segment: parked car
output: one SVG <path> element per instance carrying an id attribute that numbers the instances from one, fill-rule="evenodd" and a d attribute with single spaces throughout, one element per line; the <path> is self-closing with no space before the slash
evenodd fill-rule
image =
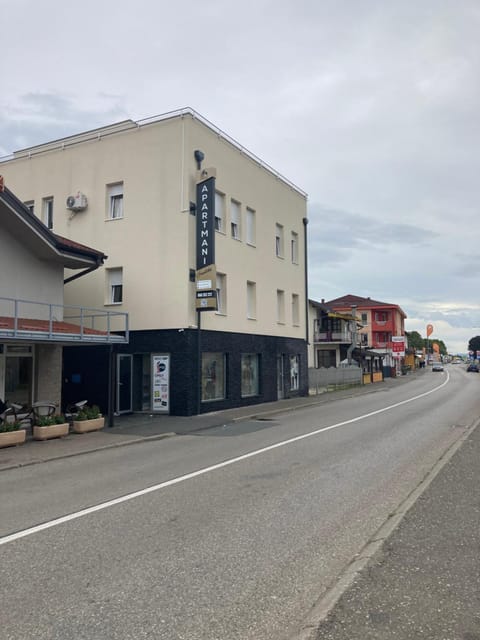
<path id="1" fill-rule="evenodd" d="M 440 371 L 443 372 L 444 370 L 444 366 L 442 362 L 434 362 L 432 365 L 432 372 L 436 371 Z"/>
<path id="2" fill-rule="evenodd" d="M 479 368 L 477 364 L 472 363 L 470 364 L 469 364 L 467 368 L 467 372 L 479 372 Z"/>

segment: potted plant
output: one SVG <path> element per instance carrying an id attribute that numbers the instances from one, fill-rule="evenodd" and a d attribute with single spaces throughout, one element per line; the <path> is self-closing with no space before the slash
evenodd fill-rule
<path id="1" fill-rule="evenodd" d="M 25 429 L 21 428 L 21 424 L 18 422 L 2 422 L 0 425 L 0 448 L 11 446 L 15 446 L 24 443 L 26 438 L 26 433 Z"/>
<path id="2" fill-rule="evenodd" d="M 77 433 L 83 433 L 98 430 L 104 428 L 104 418 L 100 411 L 99 407 L 96 405 L 90 406 L 86 405 L 78 412 L 73 421 L 73 431 Z"/>
<path id="3" fill-rule="evenodd" d="M 69 431 L 69 424 L 63 415 L 44 416 L 38 417 L 33 427 L 33 438 L 36 440 L 45 440 L 53 438 L 64 437 L 68 435 Z"/>

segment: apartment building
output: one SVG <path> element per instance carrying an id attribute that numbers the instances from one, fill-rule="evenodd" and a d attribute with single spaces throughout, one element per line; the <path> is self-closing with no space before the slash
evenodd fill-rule
<path id="1" fill-rule="evenodd" d="M 350 312 L 354 309 L 362 327 L 360 331 L 360 342 L 362 347 L 383 356 L 383 365 L 387 373 L 390 368 L 399 369 L 401 357 L 394 350 L 394 338 L 405 336 L 405 323 L 406 315 L 399 305 L 373 300 L 369 297 L 362 297 L 349 294 L 342 297 L 331 300 L 325 303 L 329 307 L 341 313 Z"/>
<path id="2" fill-rule="evenodd" d="M 0 171 L 28 208 L 53 232 L 73 241 L 98 246 L 110 259 L 88 277 L 71 282 L 65 292 L 66 304 L 88 305 L 129 313 L 129 345 L 111 345 L 116 363 L 113 402 L 117 412 L 144 411 L 188 415 L 307 394 L 306 194 L 190 108 L 137 122 L 130 120 L 16 152 L 0 163 Z M 64 400 L 85 397 L 105 408 L 109 401 L 106 347 L 90 348 L 64 348 Z M 209 293 L 199 291 L 197 227 L 203 208 L 197 192 L 204 175 L 215 180 L 212 200 L 214 264 Z M 210 295 L 215 304 L 207 307 L 201 295 Z M 108 330 L 121 330 L 112 318 Z"/>

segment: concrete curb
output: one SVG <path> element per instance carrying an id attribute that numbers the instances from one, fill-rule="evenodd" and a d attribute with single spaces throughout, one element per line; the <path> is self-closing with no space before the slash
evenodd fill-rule
<path id="1" fill-rule="evenodd" d="M 440 472 L 480 424 L 479 418 L 473 424 L 466 428 L 458 438 L 445 452 L 428 472 L 413 491 L 407 496 L 389 516 L 360 551 L 343 570 L 332 585 L 323 593 L 304 621 L 301 630 L 288 640 L 316 640 L 316 633 L 320 625 L 326 618 L 335 606 L 341 597 L 353 583 L 358 574 L 365 568 L 402 521 L 407 513 L 429 486 Z"/>
<path id="2" fill-rule="evenodd" d="M 126 441 L 103 445 L 81 451 L 70 452 L 42 459 L 37 459 L 21 462 L 0 468 L 0 473 L 4 471 L 50 462 L 93 453 L 105 450 L 124 447 L 135 444 L 146 443 L 144 442 L 159 440 L 178 435 L 172 431 L 167 433 L 151 436 L 147 436 Z"/>
<path id="3" fill-rule="evenodd" d="M 280 407 L 272 407 L 263 411 L 258 410 L 250 414 L 235 416 L 199 427 L 189 432 L 194 433 L 220 427 L 226 424 L 234 424 L 245 421 L 259 419 L 265 416 L 287 413 L 320 405 L 333 400 L 345 399 L 376 392 L 380 390 L 375 384 L 371 389 L 364 386 L 352 387 L 349 393 L 342 396 L 333 397 L 335 392 L 326 392 L 311 399 L 306 400 L 300 404 Z M 84 455 L 114 448 L 123 447 L 144 442 L 159 440 L 178 435 L 175 431 L 149 436 L 139 436 L 123 442 L 114 442 L 79 451 L 67 452 L 57 455 L 9 464 L 0 467 L 0 472 L 49 462 Z M 251 407 L 258 409 L 258 404 Z"/>

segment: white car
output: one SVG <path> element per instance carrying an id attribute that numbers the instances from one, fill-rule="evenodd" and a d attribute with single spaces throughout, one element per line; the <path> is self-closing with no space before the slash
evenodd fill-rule
<path id="1" fill-rule="evenodd" d="M 443 372 L 444 370 L 444 366 L 442 362 L 434 362 L 432 365 L 432 372 L 439 371 Z"/>

